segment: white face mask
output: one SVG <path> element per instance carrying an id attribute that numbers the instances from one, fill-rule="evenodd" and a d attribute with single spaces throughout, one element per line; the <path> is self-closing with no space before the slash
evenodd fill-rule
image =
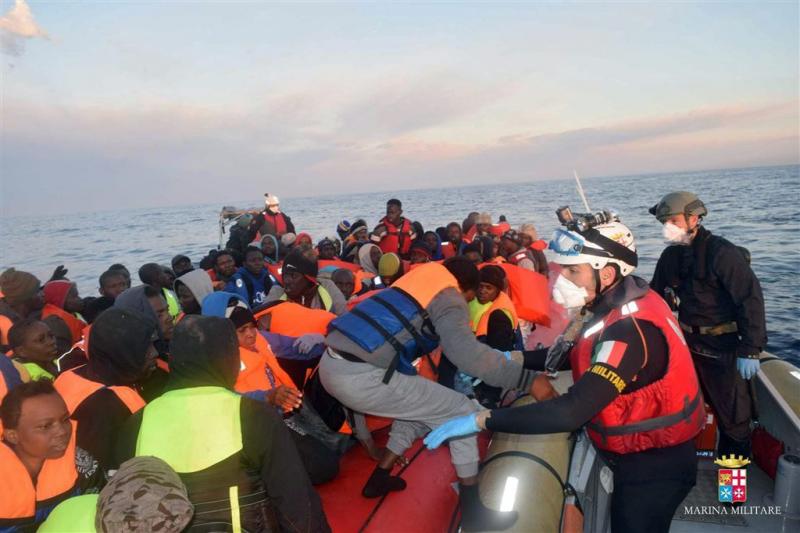
<path id="1" fill-rule="evenodd" d="M 688 232 L 669 222 L 666 222 L 663 227 L 663 235 L 666 243 L 671 244 L 689 245 L 691 242 L 691 236 Z"/>
<path id="2" fill-rule="evenodd" d="M 567 309 L 580 308 L 584 306 L 588 297 L 588 293 L 586 289 L 578 286 L 560 274 L 554 284 L 552 291 L 553 300 Z"/>

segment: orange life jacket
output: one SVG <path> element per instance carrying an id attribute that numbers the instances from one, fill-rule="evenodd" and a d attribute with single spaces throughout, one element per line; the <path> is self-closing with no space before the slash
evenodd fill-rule
<path id="1" fill-rule="evenodd" d="M 82 337 L 83 331 L 87 324 L 82 320 L 58 307 L 51 304 L 45 304 L 42 310 L 41 316 L 43 320 L 48 316 L 56 316 L 60 318 L 65 322 L 69 329 L 71 334 L 71 342 L 74 343 L 78 342 Z"/>
<path id="2" fill-rule="evenodd" d="M 576 382 L 592 365 L 592 357 L 598 340 L 604 331 L 617 321 L 631 317 L 635 320 L 645 320 L 655 325 L 666 339 L 668 347 L 668 363 L 665 375 L 660 379 L 631 393 L 619 395 L 596 415 L 587 426 L 588 433 L 595 445 L 602 449 L 621 454 L 640 452 L 650 449 L 675 446 L 694 438 L 703 428 L 705 421 L 704 403 L 690 353 L 680 328 L 671 311 L 662 298 L 649 289 L 644 297 L 632 300 L 611 310 L 608 314 L 587 327 L 570 353 L 573 378 Z"/>
<path id="3" fill-rule="evenodd" d="M 514 304 L 510 297 L 505 293 L 501 291 L 492 303 L 492 304 L 478 319 L 477 324 L 472 324 L 473 330 L 477 337 L 485 336 L 488 332 L 488 326 L 490 315 L 497 310 L 501 310 L 506 312 L 511 315 L 512 328 L 516 328 L 518 324 L 518 320 Z"/>
<path id="4" fill-rule="evenodd" d="M 59 375 L 54 382 L 54 386 L 64 400 L 71 416 L 81 403 L 97 391 L 101 389 L 106 388 L 110 390 L 124 403 L 131 413 L 134 413 L 141 409 L 145 406 L 145 402 L 138 393 L 133 388 L 125 386 L 106 386 L 102 384 L 85 378 L 79 375 L 73 370 L 69 370 Z"/>
<path id="5" fill-rule="evenodd" d="M 508 282 L 509 295 L 513 303 L 518 319 L 549 326 L 550 322 L 549 311 L 551 297 L 547 277 L 537 272 L 524 269 L 506 262 L 495 262 L 505 271 Z"/>
<path id="6" fill-rule="evenodd" d="M 277 280 L 279 284 L 282 284 L 282 273 L 281 275 L 282 267 L 282 262 L 278 263 L 265 263 L 265 266 L 269 271 L 273 278 Z"/>
<path id="7" fill-rule="evenodd" d="M 72 421 L 72 435 L 67 449 L 61 458 L 45 460 L 35 486 L 26 468 L 9 445 L 0 441 L 0 521 L 5 526 L 33 524 L 36 512 L 44 508 L 53 507 L 60 501 L 72 495 L 78 476 L 75 463 L 76 422 Z"/>
<path id="8" fill-rule="evenodd" d="M 446 259 L 458 255 L 458 251 L 452 242 L 443 242 L 441 246 L 442 254 L 443 258 Z"/>
<path id="9" fill-rule="evenodd" d="M 7 345 L 9 340 L 8 337 L 8 333 L 13 325 L 11 319 L 4 315 L 0 315 L 0 345 Z"/>
<path id="10" fill-rule="evenodd" d="M 502 236 L 505 232 L 510 230 L 512 228 L 508 222 L 498 222 L 500 223 L 490 225 L 489 233 L 494 236 Z"/>
<path id="11" fill-rule="evenodd" d="M 328 323 L 336 317 L 332 312 L 316 309 L 310 309 L 293 302 L 286 301 L 267 308 L 255 314 L 257 320 L 267 314 L 271 315 L 270 331 L 279 334 L 292 337 L 297 337 L 309 333 L 317 333 L 325 335 L 327 331 Z"/>
<path id="12" fill-rule="evenodd" d="M 244 393 L 259 390 L 270 390 L 280 385 L 295 386 L 292 380 L 280 366 L 267 341 L 261 334 L 256 334 L 255 352 L 240 345 L 239 352 L 241 361 L 239 374 L 234 387 L 237 392 Z M 270 381 L 266 368 L 269 368 L 275 382 Z"/>

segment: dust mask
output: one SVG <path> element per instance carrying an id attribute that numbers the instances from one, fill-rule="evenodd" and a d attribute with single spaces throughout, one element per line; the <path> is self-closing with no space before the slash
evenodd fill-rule
<path id="1" fill-rule="evenodd" d="M 666 222 L 663 227 L 663 235 L 666 243 L 670 244 L 689 245 L 691 242 L 691 237 L 689 233 L 670 222 Z"/>
<path id="2" fill-rule="evenodd" d="M 586 289 L 578 286 L 560 274 L 553 286 L 552 292 L 553 300 L 567 309 L 580 308 L 584 306 L 588 297 L 588 293 Z"/>

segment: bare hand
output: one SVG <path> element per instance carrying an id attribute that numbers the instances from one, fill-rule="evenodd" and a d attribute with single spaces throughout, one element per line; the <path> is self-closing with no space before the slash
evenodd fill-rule
<path id="1" fill-rule="evenodd" d="M 282 408 L 286 413 L 300 407 L 302 402 L 302 393 L 295 388 L 284 385 L 280 385 L 272 391 L 269 400 L 271 404 Z"/>
<path id="2" fill-rule="evenodd" d="M 544 374 L 537 375 L 532 384 L 530 390 L 530 394 L 538 401 L 544 401 L 556 398 L 560 395 L 553 387 L 549 378 Z"/>

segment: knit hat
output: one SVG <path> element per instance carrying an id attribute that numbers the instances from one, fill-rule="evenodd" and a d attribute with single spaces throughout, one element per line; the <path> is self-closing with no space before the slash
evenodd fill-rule
<path id="1" fill-rule="evenodd" d="M 288 247 L 294 244 L 296 240 L 296 234 L 288 232 L 281 236 L 281 243 L 284 247 Z"/>
<path id="2" fill-rule="evenodd" d="M 318 272 L 318 264 L 316 260 L 308 257 L 300 250 L 293 250 L 284 260 L 282 271 L 283 275 L 289 272 L 297 272 L 304 275 L 309 278 L 316 279 Z"/>
<path id="3" fill-rule="evenodd" d="M 490 284 L 502 291 L 505 287 L 506 275 L 504 270 L 500 267 L 496 265 L 487 265 L 480 269 L 480 282 Z"/>
<path id="4" fill-rule="evenodd" d="M 510 229 L 511 230 L 507 230 L 502 236 L 502 239 L 507 239 L 517 244 L 521 244 L 521 239 L 516 230 Z"/>
<path id="5" fill-rule="evenodd" d="M 363 219 L 359 219 L 350 226 L 349 230 L 348 235 L 354 235 L 360 231 L 364 230 L 368 230 L 367 223 Z"/>
<path id="6" fill-rule="evenodd" d="M 378 272 L 381 277 L 390 277 L 396 275 L 401 265 L 399 256 L 394 253 L 389 253 L 382 255 L 378 265 Z"/>
<path id="7" fill-rule="evenodd" d="M 194 515 L 194 508 L 188 497 L 187 490 L 177 473 L 165 462 L 157 457 L 147 456 L 139 456 L 124 462 L 99 495 L 95 520 L 95 526 L 98 532 L 106 533 L 129 532 L 145 532 L 158 531 L 164 533 L 178 533 L 188 525 Z"/>
<path id="8" fill-rule="evenodd" d="M 492 219 L 490 213 L 486 212 L 483 212 L 478 215 L 475 219 L 475 224 L 487 224 L 491 225 L 492 223 Z"/>
<path id="9" fill-rule="evenodd" d="M 336 232 L 342 240 L 348 235 L 351 226 L 350 222 L 346 220 L 342 220 L 337 226 Z"/>
<path id="10" fill-rule="evenodd" d="M 35 296 L 41 286 L 40 281 L 32 274 L 22 271 L 18 271 L 13 268 L 10 268 L 0 275 L 0 289 L 6 302 L 13 305 L 26 301 Z"/>
<path id="11" fill-rule="evenodd" d="M 538 234 L 536 229 L 534 225 L 529 223 L 521 225 L 519 229 L 519 233 L 527 235 L 534 241 L 538 240 Z"/>
<path id="12" fill-rule="evenodd" d="M 432 252 L 424 242 L 420 241 L 415 241 L 412 245 L 410 249 L 410 254 L 416 254 L 423 255 L 429 259 L 432 257 Z"/>
<path id="13" fill-rule="evenodd" d="M 63 309 L 67 295 L 72 287 L 76 284 L 66 280 L 57 280 L 55 281 L 50 281 L 44 285 L 44 294 L 45 302 L 59 308 Z"/>

